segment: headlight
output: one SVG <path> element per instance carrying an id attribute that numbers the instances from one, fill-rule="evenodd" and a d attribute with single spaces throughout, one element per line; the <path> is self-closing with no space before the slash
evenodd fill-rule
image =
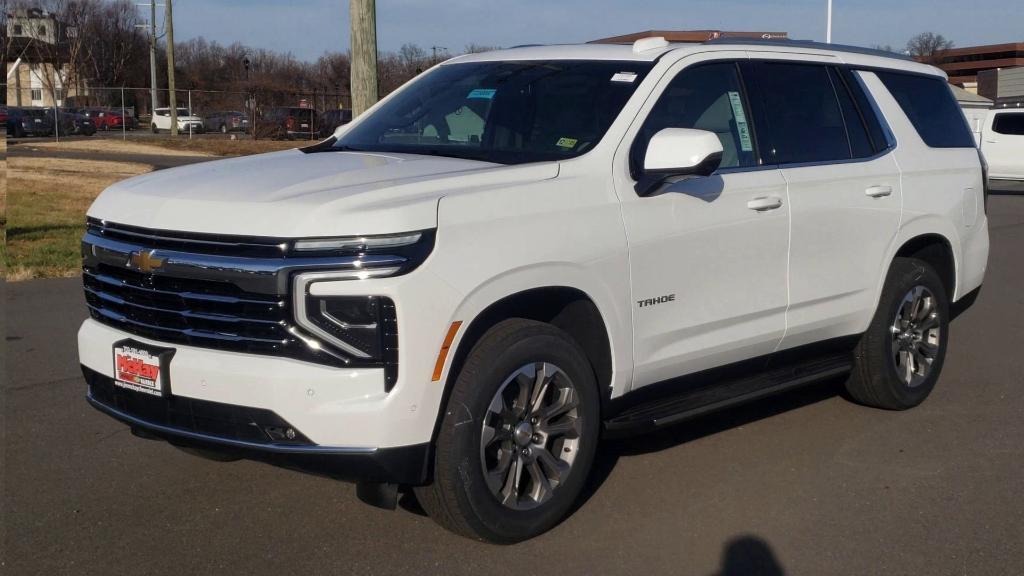
<path id="1" fill-rule="evenodd" d="M 317 251 L 339 251 L 346 252 L 351 251 L 362 252 L 388 248 L 404 247 L 416 244 L 421 240 L 423 234 L 419 232 L 397 235 L 358 237 L 311 239 L 298 240 L 294 244 L 293 249 L 298 252 Z"/>
<path id="2" fill-rule="evenodd" d="M 322 282 L 353 279 L 352 272 L 313 272 L 296 276 L 294 296 L 295 321 L 302 328 L 339 352 L 347 359 L 357 364 L 375 364 L 386 363 L 397 354 L 397 330 L 394 304 L 390 299 L 380 296 L 340 296 L 317 294 L 316 284 Z M 306 342 L 315 348 L 319 344 Z"/>

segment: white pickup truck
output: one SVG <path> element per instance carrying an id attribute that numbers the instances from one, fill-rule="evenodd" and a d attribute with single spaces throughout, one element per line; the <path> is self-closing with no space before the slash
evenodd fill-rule
<path id="1" fill-rule="evenodd" d="M 981 149 L 988 166 L 988 178 L 997 185 L 1008 182 L 1024 183 L 1024 109 L 1008 109 L 994 109 L 989 111 L 982 128 L 981 141 Z"/>
<path id="2" fill-rule="evenodd" d="M 535 46 L 460 56 L 423 73 L 317 146 L 155 172 L 114 184 L 91 206 L 82 247 L 85 297 L 91 314 L 77 337 L 90 403 L 137 433 L 221 458 L 248 457 L 356 481 L 360 498 L 389 508 L 410 487 L 432 518 L 459 535 L 512 543 L 547 531 L 569 512 L 584 486 L 602 437 L 642 432 L 826 378 L 844 378 L 851 398 L 866 405 L 899 411 L 922 403 L 940 379 L 953 317 L 970 303 L 984 280 L 989 246 L 982 167 L 973 137 L 939 69 L 882 53 L 802 42 L 719 41 L 683 46 L 648 37 L 632 45 Z"/>

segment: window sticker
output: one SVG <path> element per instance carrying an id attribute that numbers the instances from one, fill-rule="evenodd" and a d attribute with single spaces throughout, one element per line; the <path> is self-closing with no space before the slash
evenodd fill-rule
<path id="1" fill-rule="evenodd" d="M 612 82 L 623 82 L 630 83 L 634 82 L 637 77 L 637 74 L 633 72 L 620 72 L 613 75 L 611 79 Z"/>
<path id="2" fill-rule="evenodd" d="M 571 149 L 575 147 L 579 140 L 572 138 L 561 137 L 556 143 L 556 146 L 562 148 Z"/>
<path id="3" fill-rule="evenodd" d="M 739 93 L 735 91 L 728 92 L 740 140 L 741 150 L 745 152 L 752 152 L 752 142 L 748 124 L 746 119 L 741 97 Z"/>
<path id="4" fill-rule="evenodd" d="M 484 99 L 488 100 L 493 99 L 497 89 L 485 89 L 479 88 L 477 89 L 471 90 L 467 96 L 467 99 Z"/>

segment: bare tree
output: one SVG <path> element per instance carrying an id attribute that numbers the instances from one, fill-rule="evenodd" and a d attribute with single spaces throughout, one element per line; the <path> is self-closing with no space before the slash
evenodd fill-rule
<path id="1" fill-rule="evenodd" d="M 906 45 L 907 53 L 922 62 L 933 64 L 937 64 L 946 50 L 953 48 L 954 44 L 952 40 L 947 39 L 941 34 L 930 32 L 923 32 L 911 38 Z"/>
<path id="2" fill-rule="evenodd" d="M 464 49 L 464 53 L 468 54 L 488 52 L 497 50 L 501 49 L 500 47 L 488 45 L 482 45 L 474 43 L 471 43 L 466 45 Z"/>

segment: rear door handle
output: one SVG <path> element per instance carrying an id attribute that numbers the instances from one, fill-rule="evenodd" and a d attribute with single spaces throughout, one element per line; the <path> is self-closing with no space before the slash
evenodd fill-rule
<path id="1" fill-rule="evenodd" d="M 782 206 L 782 199 L 774 196 L 770 196 L 768 197 L 759 197 L 748 201 L 747 206 L 749 209 L 757 211 L 764 211 L 776 209 Z"/>
<path id="2" fill-rule="evenodd" d="M 892 187 L 885 185 L 879 185 L 877 186 L 872 186 L 866 189 L 865 193 L 867 196 L 876 198 L 881 197 L 890 196 L 892 193 Z"/>

